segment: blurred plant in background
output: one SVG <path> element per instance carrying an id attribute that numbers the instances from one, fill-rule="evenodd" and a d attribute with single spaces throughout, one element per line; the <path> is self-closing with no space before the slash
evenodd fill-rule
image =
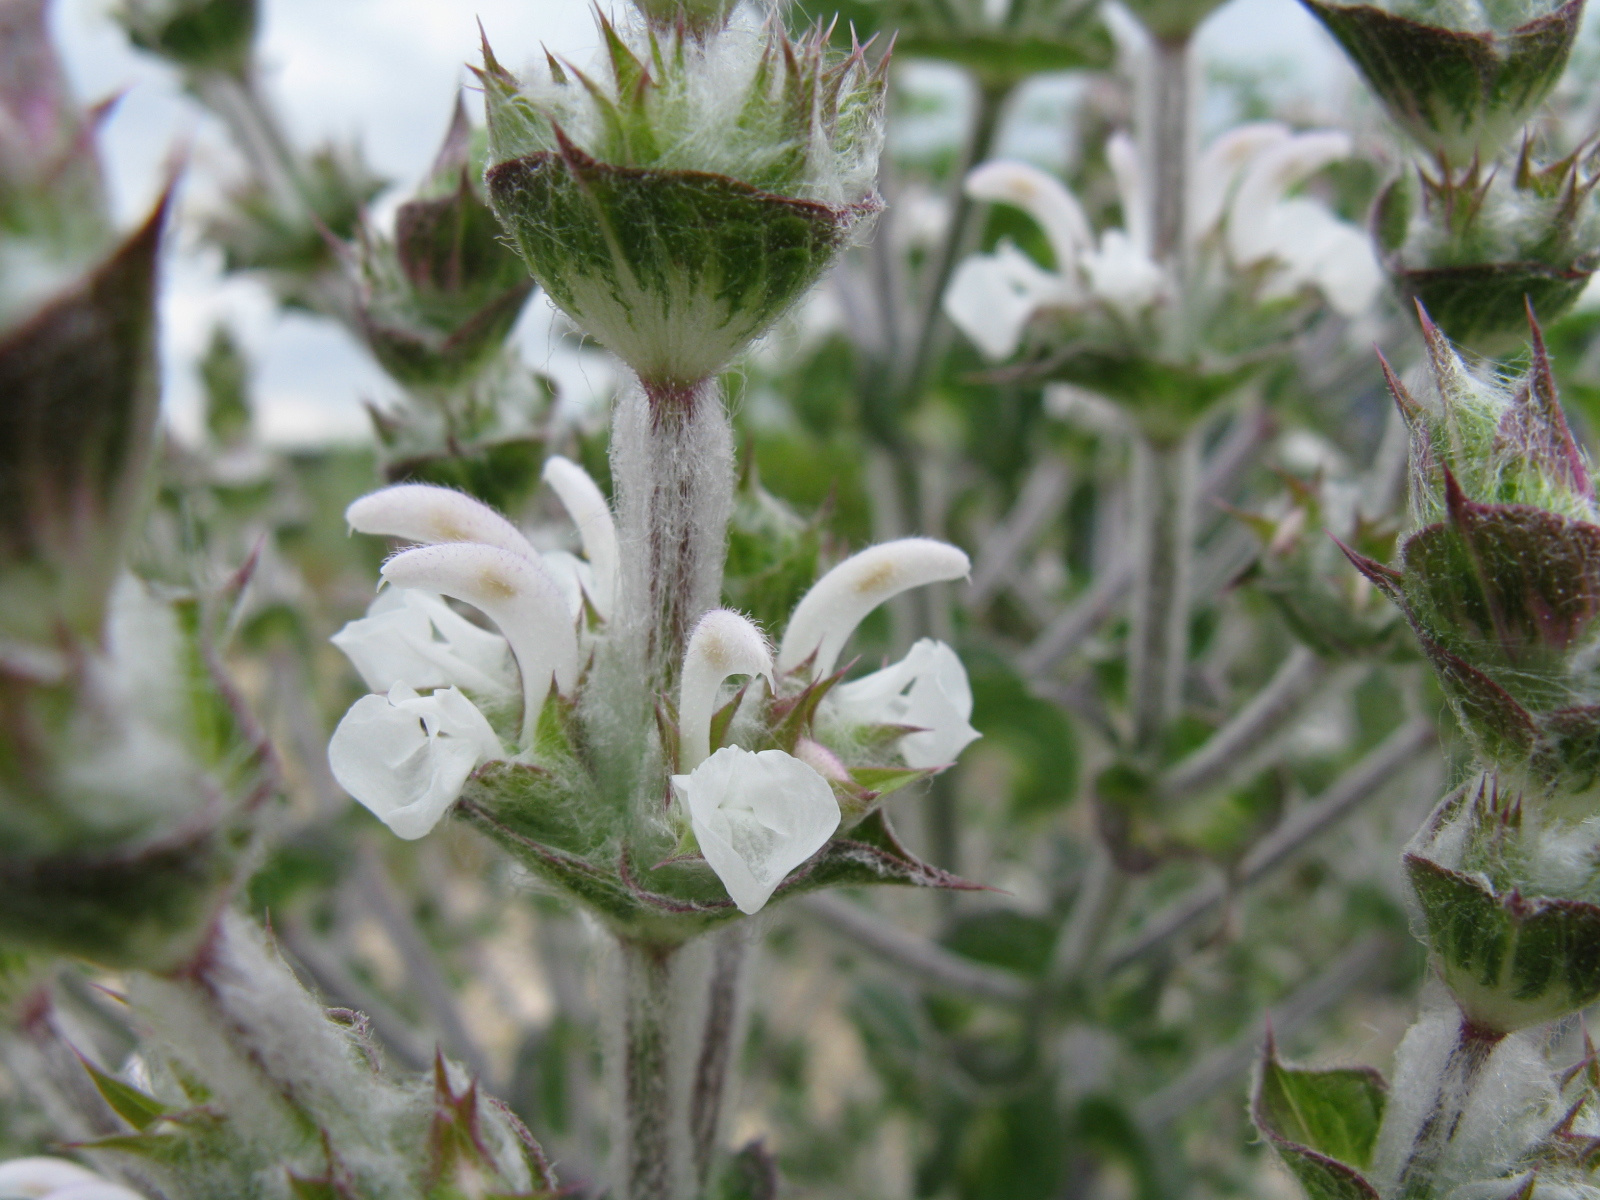
<path id="1" fill-rule="evenodd" d="M 47 0 L 0 0 L 0 1152 L 0 1194 L 102 1200 L 204 1197 L 1037 1198 L 1270 1196 L 1524 1199 L 1600 1195 L 1596 1053 L 1574 1016 L 1600 998 L 1596 812 L 1594 357 L 1593 53 L 1577 37 L 1582 5 L 1307 4 L 1377 102 L 1290 111 L 1207 70 L 1193 38 L 1216 3 L 876 0 L 773 10 L 723 0 L 646 0 L 599 15 L 596 61 L 485 43 L 472 92 L 439 98 L 440 151 L 414 193 L 398 198 L 350 145 L 297 145 L 269 95 L 254 0 L 122 0 L 114 18 L 228 133 L 243 171 L 205 206 L 152 196 L 147 221 L 116 229 L 95 154 L 101 111 L 68 94 L 47 34 Z M 163 429 L 154 327 L 164 244 L 179 226 L 290 309 L 342 326 L 395 385 L 364 446 L 275 450 L 257 432 L 252 361 L 223 324 L 199 364 L 205 432 L 187 443 Z M 558 385 L 523 361 L 514 331 L 531 301 L 561 310 L 555 338 L 596 341 L 621 362 L 603 427 L 564 415 Z M 1046 162 L 1002 156 L 1036 79 L 1074 80 Z M 930 62 L 951 85 L 940 137 L 911 137 Z"/>

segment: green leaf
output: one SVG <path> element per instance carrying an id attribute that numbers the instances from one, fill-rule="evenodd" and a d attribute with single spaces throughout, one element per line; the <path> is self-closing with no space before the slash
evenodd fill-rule
<path id="1" fill-rule="evenodd" d="M 1257 1121 L 1273 1131 L 1274 1136 L 1359 1168 L 1369 1167 L 1387 1097 L 1387 1087 L 1378 1072 L 1364 1068 L 1313 1070 L 1283 1064 L 1269 1051 L 1263 1062 L 1255 1102 Z"/>
<path id="2" fill-rule="evenodd" d="M 79 1060 L 100 1095 L 115 1112 L 140 1132 L 144 1132 L 168 1114 L 167 1106 L 154 1097 L 101 1070 L 80 1053 Z"/>
<path id="3" fill-rule="evenodd" d="M 1378 1200 L 1378 1193 L 1360 1172 L 1370 1163 L 1387 1096 L 1387 1087 L 1376 1072 L 1364 1069 L 1312 1070 L 1285 1065 L 1276 1056 L 1275 1046 L 1269 1036 L 1252 1100 L 1252 1117 L 1311 1200 Z"/>

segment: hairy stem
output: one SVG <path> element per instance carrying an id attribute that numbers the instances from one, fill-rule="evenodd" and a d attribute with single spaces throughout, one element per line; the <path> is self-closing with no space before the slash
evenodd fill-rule
<path id="1" fill-rule="evenodd" d="M 1463 1017 L 1458 1028 L 1456 1040 L 1440 1073 L 1433 1102 L 1414 1139 L 1400 1171 L 1396 1191 L 1399 1200 L 1425 1200 L 1437 1194 L 1433 1175 L 1455 1134 L 1484 1067 L 1503 1035 L 1476 1027 Z"/>
<path id="2" fill-rule="evenodd" d="M 1131 744 L 1136 755 L 1156 752 L 1177 712 L 1186 660 L 1194 532 L 1196 438 L 1191 435 L 1169 441 L 1141 435 L 1134 440 L 1133 483 L 1135 498 L 1135 569 L 1129 653 L 1129 701 L 1132 719 Z"/>
<path id="3" fill-rule="evenodd" d="M 1181 289 L 1187 216 L 1185 199 L 1192 180 L 1195 145 L 1193 119 L 1194 80 L 1189 38 L 1154 39 L 1147 71 L 1141 82 L 1142 132 L 1144 176 L 1149 182 L 1151 257 L 1174 268 Z"/>
<path id="4" fill-rule="evenodd" d="M 690 1096 L 690 1124 L 697 1180 L 702 1190 L 709 1184 L 715 1162 L 723 1105 L 726 1098 L 740 1015 L 739 996 L 742 972 L 749 946 L 748 925 L 739 922 L 716 933 L 699 1053 Z"/>
<path id="5" fill-rule="evenodd" d="M 619 1159 L 614 1181 L 623 1200 L 688 1200 L 691 1167 L 687 1159 L 689 1140 L 682 1110 L 674 1095 L 672 1061 L 673 959 L 681 950 L 620 939 L 622 1020 L 616 1142 Z"/>

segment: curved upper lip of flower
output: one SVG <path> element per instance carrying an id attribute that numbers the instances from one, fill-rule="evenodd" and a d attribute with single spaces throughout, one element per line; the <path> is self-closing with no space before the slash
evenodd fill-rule
<path id="1" fill-rule="evenodd" d="M 908 538 L 869 547 L 829 570 L 805 595 L 797 605 L 785 631 L 776 664 L 779 672 L 787 675 L 808 663 L 811 677 L 820 678 L 831 671 L 845 642 L 866 615 L 890 598 L 912 587 L 967 577 L 971 564 L 966 554 L 954 546 L 926 538 Z"/>
<path id="2" fill-rule="evenodd" d="M 687 645 L 680 686 L 679 715 L 680 743 L 680 766 L 690 772 L 711 754 L 710 731 L 718 690 L 729 675 L 763 676 L 773 687 L 773 662 L 763 634 L 753 623 L 736 613 L 719 609 L 706 613 L 697 624 Z"/>

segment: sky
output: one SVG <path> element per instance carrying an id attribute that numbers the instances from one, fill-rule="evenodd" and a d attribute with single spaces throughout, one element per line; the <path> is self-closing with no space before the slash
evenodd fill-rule
<path id="1" fill-rule="evenodd" d="M 185 157 L 178 244 L 170 256 L 162 304 L 166 416 L 180 436 L 194 437 L 199 425 L 199 391 L 192 367 L 218 319 L 230 324 L 256 364 L 257 428 L 270 443 L 299 444 L 369 435 L 362 403 L 393 396 L 394 388 L 348 336 L 325 321 L 276 313 L 261 285 L 245 278 L 223 279 L 214 252 L 195 243 L 192 227 L 240 168 L 214 120 L 184 95 L 166 66 L 131 49 L 109 15 L 113 0 L 56 0 L 54 19 L 59 44 L 78 95 L 88 101 L 121 96 L 101 141 L 117 217 L 129 226 L 150 206 L 175 155 Z M 305 146 L 330 138 L 359 141 L 373 167 L 399 186 L 379 202 L 379 217 L 418 181 L 433 157 L 457 90 L 469 77 L 464 64 L 478 57 L 478 22 L 503 61 L 513 65 L 533 60 L 543 46 L 583 62 L 595 51 L 594 27 L 587 0 L 263 0 L 261 55 L 269 88 L 294 138 Z M 1294 0 L 1232 0 L 1202 30 L 1201 51 L 1210 61 L 1242 63 L 1282 62 L 1293 89 L 1326 96 L 1348 86 L 1349 70 L 1327 36 Z M 583 404 L 609 386 L 609 367 L 600 354 L 576 354 L 553 341 L 554 314 L 540 297 L 531 304 L 517 335 L 527 361 L 555 376 L 572 403 Z M 1046 80 L 1017 110 L 1047 115 L 1071 84 Z M 905 82 L 938 92 L 950 79 L 926 70 Z M 1019 121 L 1007 151 L 1030 153 L 1028 121 Z"/>

